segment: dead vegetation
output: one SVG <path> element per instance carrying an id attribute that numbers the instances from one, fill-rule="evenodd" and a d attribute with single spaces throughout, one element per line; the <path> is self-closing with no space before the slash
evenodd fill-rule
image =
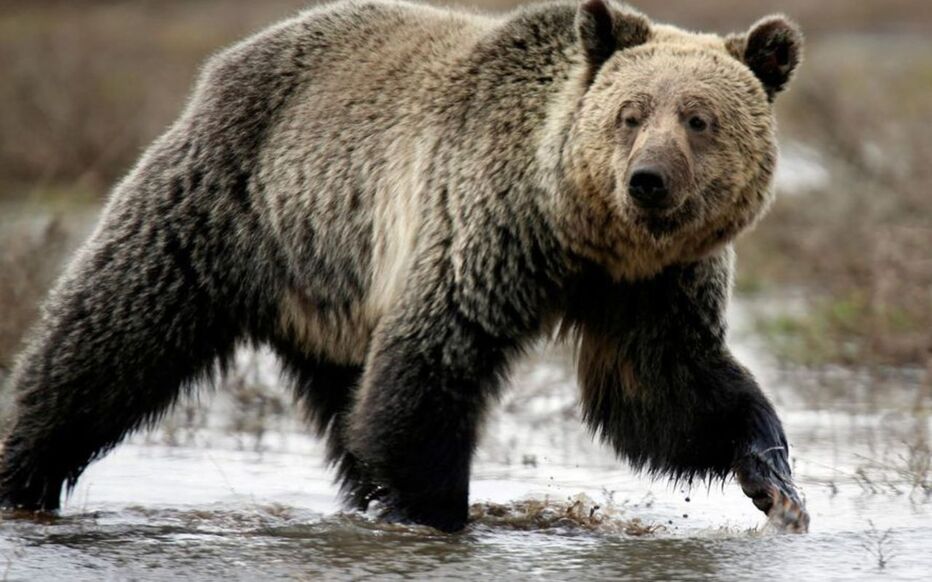
<path id="1" fill-rule="evenodd" d="M 879 570 L 885 569 L 889 562 L 895 555 L 893 548 L 894 542 L 892 529 L 888 529 L 883 531 L 879 531 L 873 522 L 869 521 L 870 528 L 864 535 L 861 544 L 864 549 L 870 554 Z"/>
<path id="2" fill-rule="evenodd" d="M 239 450 L 262 453 L 269 449 L 268 436 L 285 434 L 300 422 L 292 395 L 276 380 L 278 371 L 275 360 L 267 353 L 243 349 L 237 352 L 234 365 L 224 374 L 217 374 L 213 381 L 197 387 L 183 397 L 160 422 L 158 432 L 146 434 L 147 441 L 172 446 L 206 446 L 217 445 L 204 441 L 219 433 L 232 436 L 232 446 Z"/>
<path id="3" fill-rule="evenodd" d="M 90 190 L 102 198 L 111 184 L 131 166 L 145 145 L 165 129 L 181 109 L 201 63 L 209 54 L 266 24 L 289 15 L 308 3 L 298 0 L 275 0 L 264 2 L 239 2 L 235 8 L 222 1 L 113 2 L 99 1 L 70 2 L 41 0 L 26 2 L 6 2 L 0 14 L 0 182 L 0 196 L 60 188 Z"/>
<path id="4" fill-rule="evenodd" d="M 924 502 L 932 498 L 932 447 L 930 447 L 929 413 L 918 411 L 913 416 L 907 417 L 894 413 L 886 420 L 884 444 L 872 443 L 870 455 L 861 457 L 854 473 L 854 481 L 865 494 L 877 494 L 905 495 L 915 502 Z"/>
<path id="5" fill-rule="evenodd" d="M 811 299 L 806 314 L 776 315 L 766 318 L 762 330 L 778 339 L 792 339 L 779 345 L 783 357 L 806 364 L 839 363 L 858 366 L 909 366 L 921 369 L 932 362 L 932 197 L 928 196 L 932 180 L 932 134 L 927 121 L 932 113 L 932 66 L 932 45 L 919 39 L 887 38 L 840 38 L 813 44 L 801 78 L 783 106 L 784 135 L 816 147 L 830 178 L 822 185 L 809 192 L 783 192 L 771 213 L 753 235 L 740 241 L 739 264 L 743 286 L 767 289 L 788 285 L 803 287 Z"/>
<path id="6" fill-rule="evenodd" d="M 647 523 L 638 518 L 625 519 L 621 511 L 608 499 L 600 505 L 585 494 L 579 494 L 565 500 L 531 499 L 502 504 L 488 502 L 473 504 L 470 508 L 470 520 L 478 525 L 526 531 L 533 530 L 594 531 L 605 533 L 621 533 L 636 537 L 652 535 L 665 529 L 663 525 Z"/>

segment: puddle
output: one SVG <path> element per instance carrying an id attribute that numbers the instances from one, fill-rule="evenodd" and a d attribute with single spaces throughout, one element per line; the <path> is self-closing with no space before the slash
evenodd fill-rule
<path id="1" fill-rule="evenodd" d="M 538 355 L 515 375 L 515 386 L 490 420 L 475 465 L 471 494 L 473 522 L 463 534 L 445 536 L 430 529 L 381 524 L 366 515 L 341 513 L 319 443 L 306 435 L 290 415 L 273 422 L 260 433 L 232 433 L 222 394 L 201 398 L 210 418 L 179 439 L 165 429 L 136 437 L 90 468 L 56 519 L 7 519 L 0 523 L 0 580 L 178 579 L 403 579 L 650 579 L 815 579 L 830 571 L 832 579 L 926 579 L 932 570 L 930 506 L 922 491 L 913 490 L 905 462 L 908 446 L 898 441 L 907 427 L 929 422 L 884 411 L 865 413 L 831 410 L 783 409 L 798 478 L 812 515 L 811 533 L 802 537 L 775 534 L 733 483 L 694 486 L 690 491 L 635 475 L 586 433 L 578 421 L 570 372 L 547 355 Z"/>

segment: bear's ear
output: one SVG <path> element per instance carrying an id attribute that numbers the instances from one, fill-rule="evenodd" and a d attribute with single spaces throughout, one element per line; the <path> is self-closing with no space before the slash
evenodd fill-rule
<path id="1" fill-rule="evenodd" d="M 600 67 L 615 51 L 645 43 L 649 39 L 651 32 L 650 23 L 644 16 L 627 7 L 620 9 L 607 0 L 580 0 L 575 19 L 577 35 L 585 56 L 594 70 Z"/>
<path id="2" fill-rule="evenodd" d="M 795 23 L 780 15 L 774 15 L 763 18 L 752 26 L 746 34 L 732 35 L 726 38 L 726 47 L 733 56 L 747 65 L 763 85 L 771 101 L 786 85 L 800 62 L 802 54 L 803 36 L 799 28 Z"/>

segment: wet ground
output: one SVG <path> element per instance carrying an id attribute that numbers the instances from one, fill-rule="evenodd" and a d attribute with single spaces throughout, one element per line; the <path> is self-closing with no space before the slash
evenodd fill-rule
<path id="1" fill-rule="evenodd" d="M 928 417 L 915 411 L 916 379 L 905 373 L 880 406 L 860 395 L 871 386 L 851 374 L 849 398 L 815 410 L 806 396 L 777 378 L 750 339 L 738 333 L 739 351 L 768 385 L 786 421 L 798 480 L 813 518 L 809 535 L 783 535 L 771 530 L 734 483 L 695 486 L 690 490 L 635 475 L 588 435 L 578 422 L 572 374 L 555 351 L 538 354 L 516 372 L 513 387 L 490 421 L 475 466 L 471 496 L 474 523 L 462 534 L 446 535 L 424 528 L 383 525 L 365 515 L 341 514 L 319 444 L 309 436 L 273 392 L 249 396 L 251 387 L 274 384 L 274 370 L 264 355 L 242 355 L 236 399 L 221 393 L 203 393 L 200 403 L 183 406 L 157 431 L 137 436 L 89 469 L 57 518 L 51 519 L 6 518 L 0 524 L 0 580 L 194 579 L 213 580 L 298 579 L 462 579 L 775 580 L 854 579 L 927 580 L 932 572 L 930 504 L 922 486 L 928 484 Z M 838 382 L 840 371 L 818 381 Z"/>

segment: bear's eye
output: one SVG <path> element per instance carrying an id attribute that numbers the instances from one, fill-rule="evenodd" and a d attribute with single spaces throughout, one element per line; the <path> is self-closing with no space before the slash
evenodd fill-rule
<path id="1" fill-rule="evenodd" d="M 697 133 L 705 131 L 708 127 L 708 124 L 705 120 L 698 116 L 693 116 L 689 118 L 688 123 L 690 129 Z"/>
<path id="2" fill-rule="evenodd" d="M 641 123 L 639 117 L 632 114 L 627 114 L 623 116 L 623 122 L 626 127 L 630 128 L 634 128 L 638 127 Z"/>

